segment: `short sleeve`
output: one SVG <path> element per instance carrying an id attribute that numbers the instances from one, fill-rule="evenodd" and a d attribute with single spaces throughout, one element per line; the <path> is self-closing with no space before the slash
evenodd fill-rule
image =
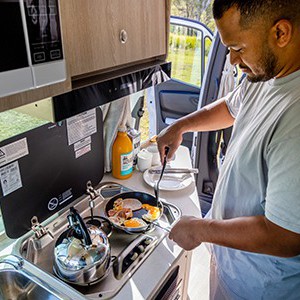
<path id="1" fill-rule="evenodd" d="M 280 123 L 277 132 L 275 132 L 273 140 L 270 144 L 267 153 L 268 177 L 268 183 L 266 195 L 265 210 L 265 215 L 268 220 L 288 230 L 298 233 L 300 233 L 300 124 L 299 117 L 300 109 L 295 108 L 290 110 Z"/>
<path id="2" fill-rule="evenodd" d="M 247 80 L 243 80 L 243 82 L 235 88 L 232 92 L 228 93 L 225 97 L 225 102 L 229 111 L 233 118 L 236 118 L 237 115 L 243 102 L 243 100 L 247 86 Z"/>

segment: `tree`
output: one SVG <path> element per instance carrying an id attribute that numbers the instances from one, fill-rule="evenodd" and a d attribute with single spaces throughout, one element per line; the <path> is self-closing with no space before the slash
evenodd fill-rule
<path id="1" fill-rule="evenodd" d="M 179 14 L 177 15 L 191 19 L 194 19 L 200 21 L 200 18 L 202 14 L 207 8 L 209 5 L 211 1 L 209 0 L 172 0 L 172 6 L 177 10 Z"/>

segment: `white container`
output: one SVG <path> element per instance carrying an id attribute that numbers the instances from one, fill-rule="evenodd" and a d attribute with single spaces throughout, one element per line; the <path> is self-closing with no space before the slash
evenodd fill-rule
<path id="1" fill-rule="evenodd" d="M 153 144 L 147 147 L 147 151 L 151 153 L 152 155 L 152 164 L 150 165 L 155 166 L 162 164 L 161 163 L 160 156 L 158 148 L 156 144 Z"/>
<path id="2" fill-rule="evenodd" d="M 152 166 L 152 153 L 151 153 L 147 150 L 146 149 L 142 149 L 137 155 L 137 167 L 139 171 L 143 172 L 148 169 Z"/>

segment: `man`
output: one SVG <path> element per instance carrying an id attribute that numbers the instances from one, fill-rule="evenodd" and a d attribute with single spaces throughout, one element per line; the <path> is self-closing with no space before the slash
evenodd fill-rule
<path id="1" fill-rule="evenodd" d="M 223 43 L 229 48 L 231 63 L 239 66 L 243 72 L 247 74 L 247 79 L 229 95 L 179 120 L 164 130 L 158 137 L 158 145 L 161 156 L 166 146 L 170 148 L 168 158 L 172 156 L 182 141 L 182 134 L 186 132 L 215 130 L 233 126 L 232 135 L 224 163 L 221 168 L 209 218 L 201 219 L 185 216 L 175 225 L 170 234 L 170 238 L 187 250 L 193 249 L 203 242 L 212 243 L 212 258 L 215 263 L 212 269 L 214 276 L 214 287 L 211 291 L 211 299 L 300 299 L 300 293 L 300 56 L 300 0 L 215 0 L 213 7 L 214 18 Z"/>

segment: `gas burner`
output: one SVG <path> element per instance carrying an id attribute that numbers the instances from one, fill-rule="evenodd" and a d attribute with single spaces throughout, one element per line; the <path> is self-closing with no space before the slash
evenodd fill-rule
<path id="1" fill-rule="evenodd" d="M 104 232 L 108 237 L 111 235 L 113 228 L 111 223 L 107 218 L 99 216 L 92 216 L 94 217 L 89 216 L 89 217 L 84 218 L 84 220 L 86 224 L 90 224 L 100 228 L 100 229 L 104 231 Z"/>
<path id="2" fill-rule="evenodd" d="M 105 217 L 104 212 L 107 201 L 114 196 L 121 193 L 133 191 L 132 190 L 120 184 L 112 182 L 103 182 L 95 191 L 97 197 L 93 197 L 93 201 L 92 218 L 91 215 L 91 195 L 85 197 L 79 201 L 75 206 L 83 219 L 98 226 L 107 234 L 111 249 L 112 262 L 108 273 L 103 280 L 95 284 L 87 286 L 72 286 L 89 299 L 99 298 L 99 291 L 101 291 L 101 299 L 109 299 L 115 296 L 134 273 L 143 263 L 152 252 L 166 236 L 168 232 L 167 228 L 171 227 L 174 222 L 181 217 L 181 211 L 174 205 L 169 203 L 163 202 L 163 213 L 157 222 L 158 226 L 152 225 L 151 229 L 144 233 L 129 234 L 111 226 L 109 221 Z M 69 211 L 66 211 L 47 225 L 48 232 L 49 230 L 54 238 L 50 239 L 46 235 L 36 242 L 34 236 L 28 238 L 28 236 L 22 240 L 19 240 L 19 254 L 30 261 L 33 262 L 46 272 L 53 273 L 54 249 L 55 241 L 67 227 L 67 221 L 66 217 Z"/>
<path id="3" fill-rule="evenodd" d="M 118 183 L 110 182 L 105 182 L 101 184 L 100 183 L 98 190 L 99 194 L 105 199 L 109 199 L 114 196 L 121 193 L 128 192 L 132 191 L 132 190 Z"/>

